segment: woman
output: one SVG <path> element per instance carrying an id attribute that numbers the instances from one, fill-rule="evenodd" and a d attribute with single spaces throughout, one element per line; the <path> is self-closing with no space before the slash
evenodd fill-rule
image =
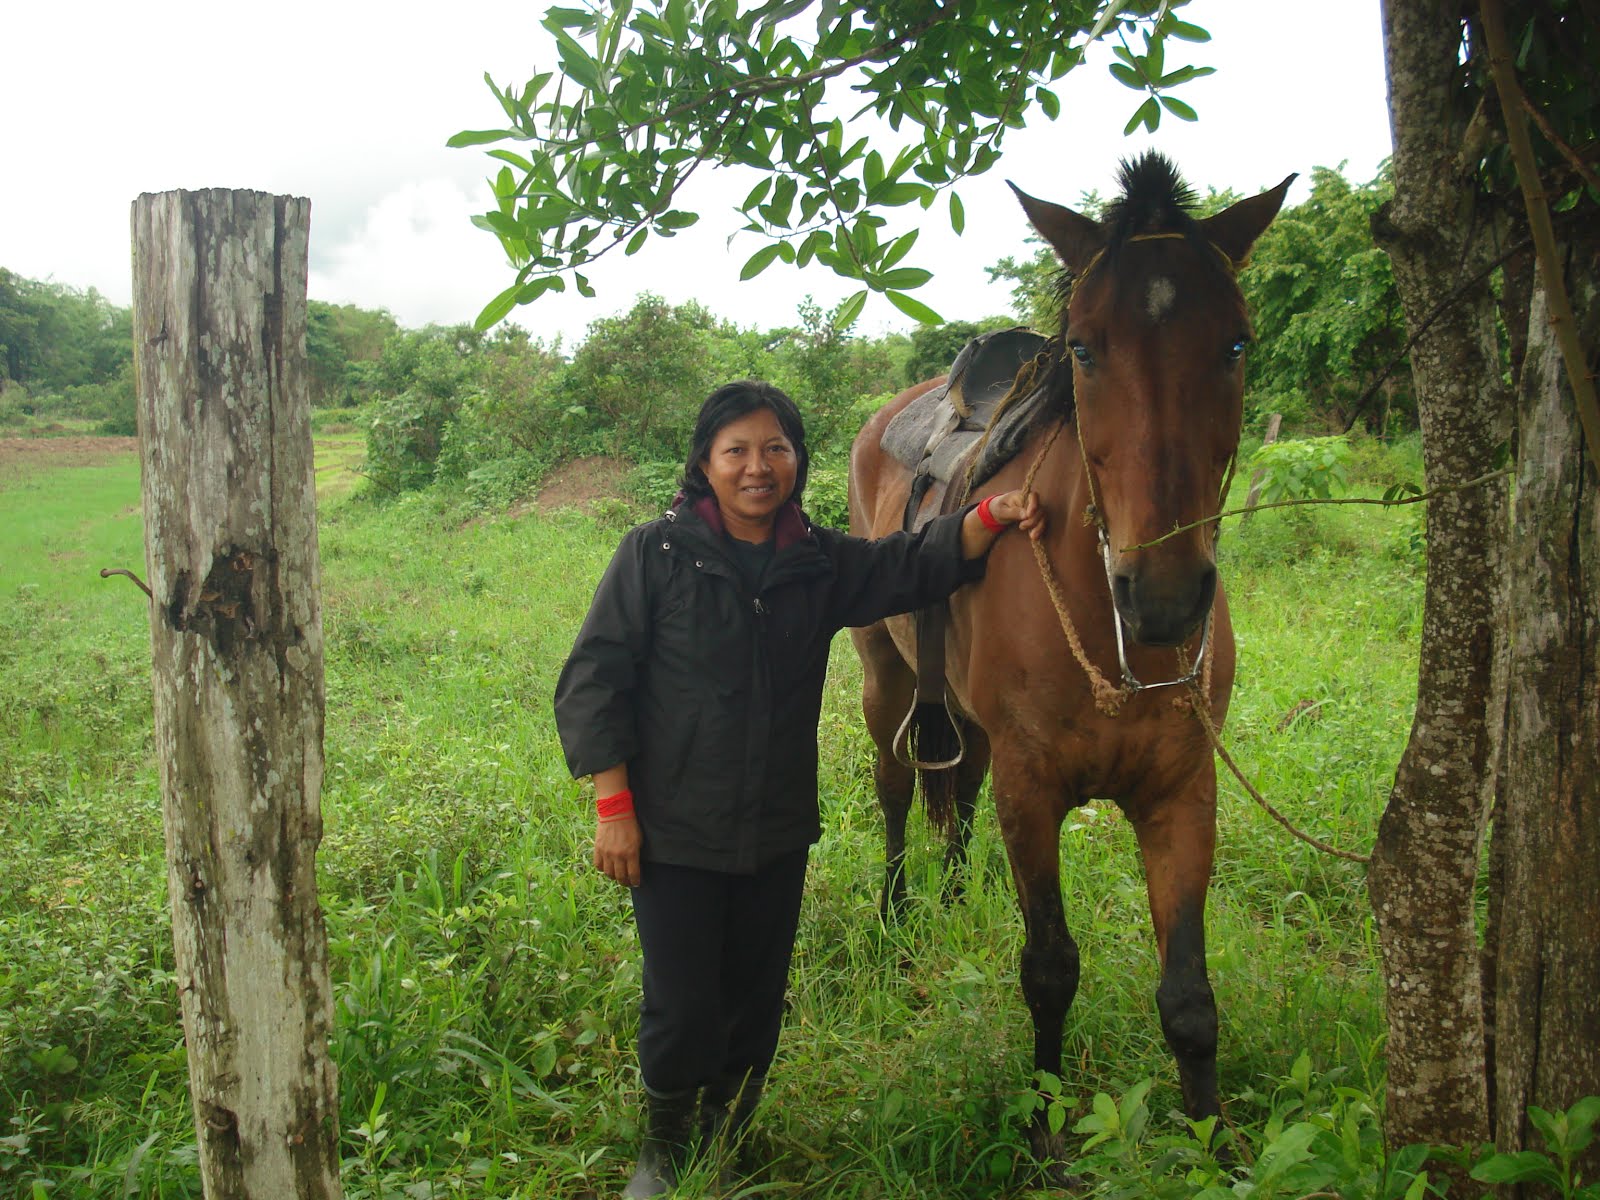
<path id="1" fill-rule="evenodd" d="M 999 533 L 1013 523 L 1037 538 L 1044 526 L 1034 500 L 1014 491 L 933 521 L 919 533 L 868 541 L 809 524 L 799 505 L 809 465 L 800 414 L 789 396 L 754 379 L 720 387 L 701 407 L 675 508 L 627 533 L 603 577 L 558 684 L 554 709 L 573 777 L 593 776 L 598 809 L 593 865 L 630 891 L 644 962 L 638 1053 L 646 1093 L 647 1131 L 626 1198 L 658 1196 L 675 1185 L 698 1109 L 701 1137 L 733 1142 L 753 1112 L 776 1046 L 809 849 L 820 833 L 817 799 L 817 731 L 829 646 L 836 631 L 937 602 L 983 572 L 983 557 Z"/>

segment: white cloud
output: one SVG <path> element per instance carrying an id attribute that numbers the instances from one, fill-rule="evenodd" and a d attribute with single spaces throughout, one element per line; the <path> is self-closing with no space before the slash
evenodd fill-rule
<path id="1" fill-rule="evenodd" d="M 350 237 L 319 251 L 315 200 L 312 212 L 312 264 L 308 289 L 312 298 L 390 310 L 403 325 L 446 324 L 472 319 L 485 302 L 508 283 L 509 273 L 495 239 L 469 223 L 480 202 L 452 179 L 426 178 L 385 193 L 368 206 Z"/>

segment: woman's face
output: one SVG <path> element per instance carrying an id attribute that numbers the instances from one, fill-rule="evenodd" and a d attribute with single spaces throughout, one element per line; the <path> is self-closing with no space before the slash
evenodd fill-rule
<path id="1" fill-rule="evenodd" d="M 764 541 L 770 534 L 777 512 L 794 493 L 798 464 L 796 450 L 772 410 L 763 407 L 723 426 L 715 436 L 707 456 L 699 463 L 712 489 L 729 533 L 746 541 Z"/>

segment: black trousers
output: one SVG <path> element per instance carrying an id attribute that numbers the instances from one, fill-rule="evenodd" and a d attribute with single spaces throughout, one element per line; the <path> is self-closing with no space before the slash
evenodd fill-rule
<path id="1" fill-rule="evenodd" d="M 663 1094 L 701 1086 L 723 1077 L 765 1073 L 775 1054 L 809 851 L 800 849 L 762 867 L 756 874 L 747 876 L 650 862 L 641 863 L 641 884 L 630 891 L 643 957 L 643 992 L 638 1048 L 642 1078 L 649 1089 Z"/>

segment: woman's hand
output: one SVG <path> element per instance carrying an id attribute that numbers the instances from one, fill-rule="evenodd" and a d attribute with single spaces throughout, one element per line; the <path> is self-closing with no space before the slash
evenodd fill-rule
<path id="1" fill-rule="evenodd" d="M 640 851 L 642 839 L 637 820 L 631 816 L 598 821 L 596 830 L 593 859 L 595 867 L 619 884 L 629 887 L 639 886 L 640 880 Z"/>
<path id="2" fill-rule="evenodd" d="M 997 538 L 1013 525 L 1035 540 L 1043 536 L 1046 520 L 1036 494 L 1016 490 L 989 497 L 967 512 L 961 527 L 962 556 L 972 560 L 987 552 Z M 986 511 L 991 521 L 986 523 L 982 517 Z"/>
<path id="3" fill-rule="evenodd" d="M 994 497 L 990 500 L 989 511 L 992 516 L 1008 525 L 1013 524 L 1036 541 L 1043 535 L 1045 528 L 1045 515 L 1038 502 L 1037 493 L 1015 490 Z"/>

